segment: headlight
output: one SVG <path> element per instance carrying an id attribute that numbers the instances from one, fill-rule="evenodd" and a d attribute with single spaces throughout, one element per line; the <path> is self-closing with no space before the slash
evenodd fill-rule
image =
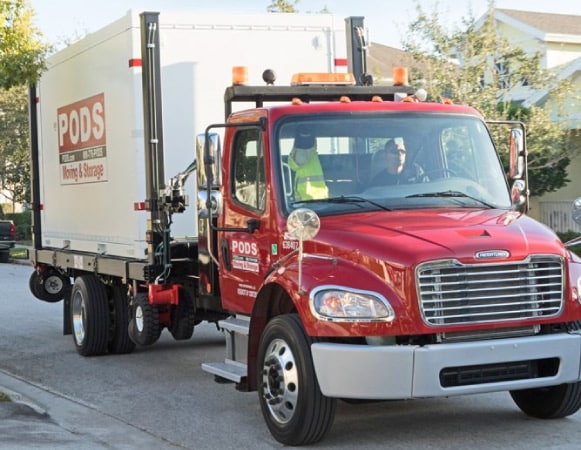
<path id="1" fill-rule="evenodd" d="M 388 301 L 377 293 L 343 288 L 336 286 L 324 286 L 312 291 L 310 300 L 311 308 L 314 314 L 325 320 L 350 321 L 393 321 L 395 317 L 394 311 Z"/>

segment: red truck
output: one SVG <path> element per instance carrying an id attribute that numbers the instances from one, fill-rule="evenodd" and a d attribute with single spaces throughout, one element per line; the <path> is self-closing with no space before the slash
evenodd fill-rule
<path id="1" fill-rule="evenodd" d="M 13 248 L 15 245 L 16 229 L 14 224 L 12 220 L 4 220 L 0 219 L 0 263 L 4 263 L 8 262 L 9 258 L 10 248 Z"/>
<path id="2" fill-rule="evenodd" d="M 265 422 L 274 438 L 285 445 L 304 445 L 320 441 L 332 426 L 338 400 L 410 399 L 508 391 L 522 412 L 541 419 L 573 415 L 581 405 L 581 261 L 546 227 L 526 215 L 528 200 L 525 129 L 522 123 L 494 123 L 506 127 L 510 148 L 510 172 L 506 175 L 484 118 L 469 106 L 421 102 L 409 86 L 348 85 L 348 75 L 302 74 L 291 87 L 275 84 L 271 72 L 265 72 L 266 86 L 232 85 L 225 90 L 226 122 L 210 124 L 196 142 L 197 158 L 187 169 L 164 183 L 161 92 L 159 84 L 159 35 L 143 32 L 142 58 L 146 198 L 135 207 L 148 217 L 146 258 L 131 258 L 43 245 L 41 212 L 51 206 L 40 202 L 40 186 L 34 186 L 35 270 L 31 277 L 32 293 L 44 300 L 65 300 L 65 332 L 72 333 L 78 351 L 83 356 L 131 352 L 135 345 L 152 345 L 166 327 L 176 339 L 188 339 L 200 321 L 216 322 L 226 335 L 226 360 L 202 365 L 204 370 L 244 391 L 257 391 Z M 306 180 L 324 182 L 325 194 L 308 198 L 298 196 L 295 148 L 306 135 L 316 147 L 323 178 Z M 185 181 L 193 173 L 197 182 L 197 238 L 176 241 L 171 234 L 173 217 L 186 210 Z M 369 183 L 391 158 L 405 151 L 406 165 L 422 167 L 421 176 L 402 176 L 400 182 L 387 186 Z M 142 14 L 142 30 L 157 30 L 157 14 Z M 400 147 L 392 156 L 383 153 L 392 141 Z M 38 160 L 39 148 L 33 144 L 33 162 Z M 239 102 L 253 106 L 234 111 Z"/>

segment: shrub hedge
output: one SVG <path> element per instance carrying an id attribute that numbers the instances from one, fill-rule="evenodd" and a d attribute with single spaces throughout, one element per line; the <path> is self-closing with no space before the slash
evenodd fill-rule
<path id="1" fill-rule="evenodd" d="M 571 230 L 570 230 L 566 232 L 557 232 L 558 237 L 562 240 L 561 241 L 565 243 L 577 237 L 581 236 L 581 233 L 576 232 Z M 581 256 L 581 242 L 580 244 L 570 247 L 570 250 L 577 254 L 577 255 Z"/>

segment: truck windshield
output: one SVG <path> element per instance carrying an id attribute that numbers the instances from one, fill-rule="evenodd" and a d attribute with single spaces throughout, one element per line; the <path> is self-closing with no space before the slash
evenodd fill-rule
<path id="1" fill-rule="evenodd" d="M 279 187 L 287 212 L 306 205 L 323 215 L 358 211 L 461 207 L 466 208 L 492 208 L 509 209 L 511 204 L 506 177 L 485 124 L 478 118 L 464 115 L 405 113 L 383 113 L 379 114 L 341 114 L 313 116 L 293 116 L 285 119 L 275 130 L 278 165 L 276 164 Z"/>

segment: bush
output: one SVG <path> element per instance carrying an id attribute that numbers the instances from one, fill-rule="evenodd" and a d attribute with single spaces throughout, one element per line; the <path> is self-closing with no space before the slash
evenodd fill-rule
<path id="1" fill-rule="evenodd" d="M 31 232 L 31 211 L 26 211 L 21 213 L 9 213 L 5 214 L 5 218 L 14 222 L 16 229 L 16 240 L 20 241 L 25 240 L 31 240 L 32 235 Z"/>
<path id="2" fill-rule="evenodd" d="M 571 230 L 570 230 L 566 232 L 557 232 L 558 237 L 562 240 L 561 241 L 565 243 L 572 240 L 577 237 L 581 236 L 581 233 L 576 232 Z M 581 243 L 568 248 L 570 249 L 570 250 L 580 256 L 581 256 Z"/>

